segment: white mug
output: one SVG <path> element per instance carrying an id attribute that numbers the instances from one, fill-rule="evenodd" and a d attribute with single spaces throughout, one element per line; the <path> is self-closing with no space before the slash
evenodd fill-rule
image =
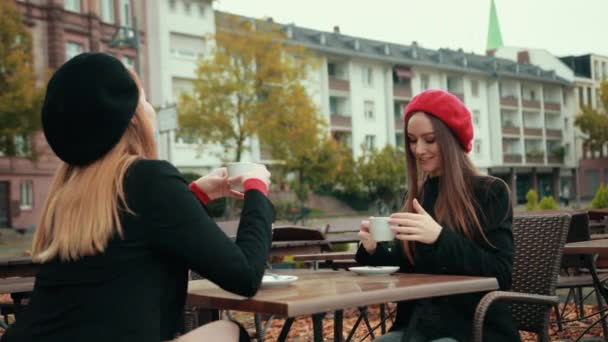
<path id="1" fill-rule="evenodd" d="M 370 233 L 372 238 L 376 241 L 392 241 L 395 237 L 395 233 L 391 230 L 389 226 L 388 221 L 391 217 L 372 217 L 369 219 L 370 223 Z"/>

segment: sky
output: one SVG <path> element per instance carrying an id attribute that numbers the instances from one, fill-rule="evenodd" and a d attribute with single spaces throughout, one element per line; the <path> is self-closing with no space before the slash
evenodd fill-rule
<path id="1" fill-rule="evenodd" d="M 337 24 L 343 34 L 408 45 L 415 40 L 421 46 L 432 49 L 449 48 L 484 54 L 486 45 L 491 0 L 378 0 L 372 1 L 352 0 L 215 0 L 214 9 L 257 18 L 270 17 L 276 22 L 327 31 L 332 31 Z M 546 49 L 557 56 L 574 55 L 593 53 L 608 56 L 608 0 L 495 0 L 504 45 L 509 46 Z"/>

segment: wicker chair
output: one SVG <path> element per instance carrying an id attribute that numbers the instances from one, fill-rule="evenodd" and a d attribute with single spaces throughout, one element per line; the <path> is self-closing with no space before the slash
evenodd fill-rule
<path id="1" fill-rule="evenodd" d="M 555 293 L 563 247 L 565 243 L 571 218 L 569 214 L 552 214 L 554 215 L 520 216 L 514 218 L 513 227 L 513 232 L 515 247 L 512 281 L 512 291 L 494 291 L 485 295 L 480 302 L 475 313 L 473 325 L 473 341 L 482 342 L 483 324 L 486 313 L 492 303 L 499 300 L 513 302 L 511 305 L 513 316 L 520 330 L 536 333 L 539 341 L 549 341 L 548 330 L 549 326 L 550 310 L 559 300 Z"/>

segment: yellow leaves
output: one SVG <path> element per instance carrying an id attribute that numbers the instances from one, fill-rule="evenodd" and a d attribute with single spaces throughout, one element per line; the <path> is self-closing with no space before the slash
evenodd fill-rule
<path id="1" fill-rule="evenodd" d="M 36 87 L 36 78 L 32 69 L 31 40 L 29 33 L 23 24 L 22 18 L 15 7 L 14 2 L 0 1 L 0 153 L 11 156 L 16 154 L 15 143 L 16 136 L 27 136 L 40 128 L 39 111 L 42 98 L 42 90 Z"/>
<path id="2" fill-rule="evenodd" d="M 264 22 L 255 22 L 230 15 L 223 14 L 217 16 L 218 29 L 215 36 L 215 48 L 212 58 L 203 59 L 199 61 L 192 93 L 181 97 L 178 106 L 179 123 L 183 134 L 197 135 L 208 141 L 212 141 L 236 148 L 235 159 L 239 159 L 242 151 L 248 147 L 243 144 L 249 138 L 257 135 L 263 142 L 273 146 L 273 157 L 292 155 L 291 149 L 281 146 L 284 140 L 297 137 L 308 145 L 313 144 L 308 132 L 319 127 L 316 110 L 300 84 L 306 75 L 306 53 L 283 43 L 284 35 L 279 26 Z M 298 53 L 298 58 L 289 57 L 293 50 Z"/>

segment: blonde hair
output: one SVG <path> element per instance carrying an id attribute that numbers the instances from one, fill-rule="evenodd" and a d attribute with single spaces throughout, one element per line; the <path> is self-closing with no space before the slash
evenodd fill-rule
<path id="1" fill-rule="evenodd" d="M 32 255 L 34 261 L 43 263 L 58 257 L 62 260 L 76 260 L 84 256 L 102 253 L 110 239 L 116 234 L 122 237 L 122 226 L 120 220 L 121 211 L 133 213 L 126 204 L 123 183 L 127 171 L 136 159 L 156 159 L 156 150 L 151 119 L 147 118 L 141 103 L 139 101 L 132 120 L 116 146 L 100 159 L 89 165 L 80 167 L 62 163 L 55 174 L 33 239 Z M 131 75 L 141 89 L 140 82 L 136 74 L 129 70 Z"/>

